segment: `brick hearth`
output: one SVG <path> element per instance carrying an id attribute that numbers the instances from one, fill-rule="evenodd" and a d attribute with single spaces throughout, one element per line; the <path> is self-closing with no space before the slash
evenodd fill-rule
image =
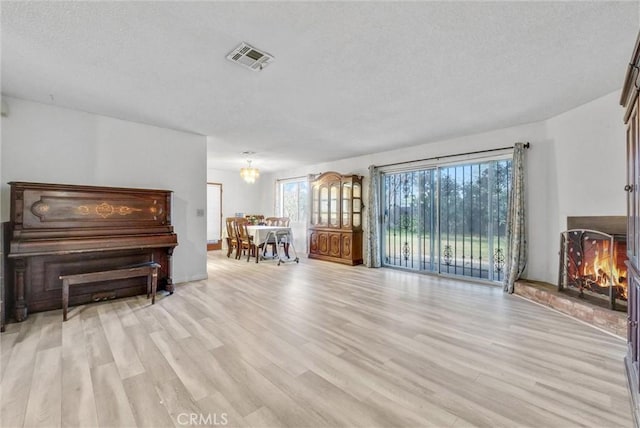
<path id="1" fill-rule="evenodd" d="M 627 332 L 627 317 L 626 312 L 614 311 L 606 307 L 607 301 L 601 299 L 590 297 L 579 298 L 577 293 L 570 290 L 562 292 L 557 291 L 557 288 L 551 284 L 522 280 L 516 282 L 514 290 L 515 294 L 557 310 L 578 319 L 603 329 L 623 338 L 626 338 Z"/>

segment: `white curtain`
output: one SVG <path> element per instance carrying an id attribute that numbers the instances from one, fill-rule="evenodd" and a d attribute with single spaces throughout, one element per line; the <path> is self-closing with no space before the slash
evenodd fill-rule
<path id="1" fill-rule="evenodd" d="M 504 291 L 510 293 L 514 293 L 514 283 L 522 274 L 526 267 L 527 257 L 527 243 L 526 224 L 525 201 L 525 161 L 524 157 L 526 148 L 524 143 L 516 143 L 514 149 L 512 167 L 512 186 L 509 199 L 507 222 L 507 254 L 505 270 L 504 287 Z"/>
<path id="2" fill-rule="evenodd" d="M 368 207 L 367 211 L 368 227 L 368 232 L 366 238 L 366 247 L 367 249 L 365 263 L 368 267 L 376 268 L 381 266 L 380 241 L 380 203 L 379 199 L 380 195 L 380 170 L 372 164 L 369 168 L 369 176 L 370 180 L 368 194 Z"/>

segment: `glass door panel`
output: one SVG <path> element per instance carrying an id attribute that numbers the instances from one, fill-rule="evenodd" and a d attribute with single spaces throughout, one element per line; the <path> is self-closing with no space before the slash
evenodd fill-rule
<path id="1" fill-rule="evenodd" d="M 320 196 L 319 201 L 320 213 L 319 224 L 324 225 L 328 224 L 329 214 L 329 199 L 328 194 L 329 192 L 327 186 L 322 186 L 320 189 Z"/>
<path id="2" fill-rule="evenodd" d="M 331 184 L 329 194 L 330 192 L 329 211 L 329 225 L 337 227 L 339 226 L 338 210 L 339 204 L 338 206 L 338 201 L 339 187 L 335 184 Z"/>
<path id="3" fill-rule="evenodd" d="M 354 183 L 353 186 L 353 197 L 356 198 L 361 198 L 361 185 L 358 183 Z"/>
<path id="4" fill-rule="evenodd" d="M 497 281 L 502 281 L 506 242 L 506 220 L 511 160 L 506 160 L 454 166 L 440 169 L 440 245 L 441 251 L 440 272 L 486 279 Z"/>
<path id="5" fill-rule="evenodd" d="M 508 194 L 511 183 L 511 160 L 501 160 L 394 173 L 385 173 L 382 178 L 383 246 L 383 264 L 418 270 L 468 276 L 496 281 L 503 280 L 506 239 L 506 219 Z"/>
<path id="6" fill-rule="evenodd" d="M 630 238 L 627 243 L 627 255 L 630 260 L 637 263 L 638 258 L 638 245 L 637 238 L 640 234 L 636 234 L 640 225 L 640 219 L 638 211 L 640 199 L 637 193 L 640 189 L 638 187 L 639 180 L 638 176 L 640 171 L 638 171 L 639 165 L 637 164 L 638 156 L 638 111 L 635 107 L 629 120 L 630 124 L 627 129 L 627 161 L 628 163 L 627 168 L 628 184 L 630 187 L 627 192 L 628 224 L 627 237 Z"/>
<path id="7" fill-rule="evenodd" d="M 384 190 L 382 200 L 384 205 L 383 212 L 383 262 L 388 265 L 408 268 L 412 269 L 433 271 L 435 266 L 433 262 L 436 233 L 435 224 L 435 207 L 433 203 L 434 189 L 433 185 L 435 170 L 429 170 L 405 172 L 384 175 L 383 184 Z"/>
<path id="8" fill-rule="evenodd" d="M 319 215 L 320 211 L 319 206 L 320 208 L 319 193 L 319 189 L 318 185 L 313 187 L 312 210 L 311 222 L 313 225 L 317 225 L 320 221 L 320 217 Z"/>
<path id="9" fill-rule="evenodd" d="M 342 227 L 349 227 L 351 224 L 351 195 L 352 183 L 343 183 L 342 198 Z"/>
<path id="10" fill-rule="evenodd" d="M 361 211 L 362 207 L 361 190 L 361 185 L 358 183 L 354 183 L 353 186 L 353 227 L 361 227 Z"/>

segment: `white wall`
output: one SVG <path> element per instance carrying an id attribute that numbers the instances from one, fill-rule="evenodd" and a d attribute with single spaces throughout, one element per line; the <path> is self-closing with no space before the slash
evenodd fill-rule
<path id="1" fill-rule="evenodd" d="M 565 229 L 567 216 L 591 215 L 595 216 L 608 215 L 626 215 L 626 194 L 623 189 L 626 183 L 626 157 L 625 128 L 623 124 L 623 109 L 619 104 L 620 92 L 615 92 L 551 119 L 547 123 L 548 135 L 553 138 L 555 150 L 555 163 L 558 213 L 556 221 Z"/>
<path id="2" fill-rule="evenodd" d="M 222 211 L 223 223 L 222 228 L 223 246 L 226 250 L 226 242 L 224 238 L 227 236 L 224 222 L 224 218 L 233 216 L 237 213 L 242 213 L 243 215 L 254 214 L 263 214 L 267 216 L 271 215 L 272 208 L 265 210 L 262 202 L 261 185 L 264 180 L 262 174 L 256 183 L 250 184 L 245 182 L 239 175 L 239 166 L 237 171 L 228 171 L 211 168 L 207 169 L 207 182 L 222 184 Z"/>
<path id="3" fill-rule="evenodd" d="M 252 214 L 267 214 L 273 210 L 271 209 L 266 212 L 261 202 L 260 184 L 263 179 L 262 175 L 255 184 L 246 183 L 239 175 L 240 165 L 237 171 L 227 171 L 215 169 L 207 168 L 207 182 L 222 184 L 222 217 L 233 217 L 235 213 Z"/>
<path id="4" fill-rule="evenodd" d="M 528 159 L 528 167 L 530 179 L 529 190 L 529 250 L 532 254 L 527 271 L 528 278 L 557 284 L 559 233 L 567 228 L 567 216 L 626 215 L 626 194 L 623 190 L 626 180 L 626 155 L 625 128 L 623 122 L 623 110 L 619 103 L 619 90 L 607 95 L 550 119 L 545 122 L 548 138 L 546 142 L 530 151 Z"/>
<path id="5" fill-rule="evenodd" d="M 10 107 L 10 116 L 2 119 L 2 152 L 1 165 L 2 221 L 9 220 L 9 181 L 22 181 L 165 189 L 173 191 L 172 221 L 179 243 L 173 258 L 173 276 L 176 283 L 206 278 L 206 220 L 204 216 L 197 216 L 197 210 L 206 208 L 206 137 L 130 122 L 13 98 L 5 98 Z"/>
<path id="6" fill-rule="evenodd" d="M 618 91 L 546 121 L 457 138 L 419 146 L 307 166 L 278 172 L 264 177 L 262 188 L 265 193 L 264 201 L 273 201 L 273 182 L 280 177 L 299 176 L 333 170 L 346 174 L 354 173 L 364 175 L 365 205 L 369 205 L 366 197 L 368 166 L 372 164 L 379 165 L 473 151 L 509 146 L 518 141 L 529 141 L 532 147 L 527 153 L 527 184 L 529 251 L 528 266 L 524 276 L 530 279 L 553 283 L 557 281 L 559 234 L 566 229 L 566 217 L 585 215 L 624 215 L 626 210 L 625 195 L 622 190 L 625 180 L 625 140 L 621 109 L 618 104 Z"/>

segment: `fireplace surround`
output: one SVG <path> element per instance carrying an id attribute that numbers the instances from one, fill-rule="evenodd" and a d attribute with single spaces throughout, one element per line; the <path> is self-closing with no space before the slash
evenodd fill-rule
<path id="1" fill-rule="evenodd" d="M 560 240 L 558 290 L 563 291 L 570 289 L 577 290 L 580 298 L 587 294 L 609 300 L 610 309 L 626 310 L 627 302 L 626 233 L 626 216 L 600 216 L 598 217 L 568 217 L 567 222 L 568 230 L 561 233 Z"/>

